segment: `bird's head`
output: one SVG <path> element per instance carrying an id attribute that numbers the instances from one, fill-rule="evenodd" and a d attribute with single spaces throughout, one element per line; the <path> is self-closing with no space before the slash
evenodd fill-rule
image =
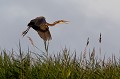
<path id="1" fill-rule="evenodd" d="M 60 20 L 59 19 L 58 24 L 64 24 L 65 23 L 66 24 L 70 21 Z"/>

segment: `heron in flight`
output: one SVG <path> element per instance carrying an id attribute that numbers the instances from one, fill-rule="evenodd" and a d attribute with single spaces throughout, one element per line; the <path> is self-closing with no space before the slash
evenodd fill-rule
<path id="1" fill-rule="evenodd" d="M 33 19 L 28 23 L 28 27 L 27 30 L 26 30 L 21 34 L 24 36 L 25 36 L 31 27 L 36 31 L 37 31 L 39 36 L 45 41 L 48 41 L 52 39 L 51 34 L 49 30 L 49 27 L 47 26 L 55 26 L 57 24 L 63 23 L 67 23 L 68 21 L 63 20 L 59 20 L 54 22 L 51 24 L 46 22 L 45 17 L 41 16 L 39 17 L 38 17 L 34 19 Z"/>

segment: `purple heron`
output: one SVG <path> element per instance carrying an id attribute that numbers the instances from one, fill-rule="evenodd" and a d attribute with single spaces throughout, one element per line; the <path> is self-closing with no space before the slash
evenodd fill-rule
<path id="1" fill-rule="evenodd" d="M 41 16 L 39 17 L 38 17 L 34 19 L 33 19 L 28 23 L 28 27 L 27 30 L 26 30 L 21 34 L 24 36 L 25 36 L 31 27 L 36 31 L 37 31 L 39 36 L 45 41 L 48 41 L 52 39 L 51 34 L 49 30 L 49 27 L 47 26 L 55 26 L 57 24 L 63 23 L 67 23 L 68 21 L 63 20 L 59 20 L 54 22 L 51 24 L 46 22 L 46 21 L 45 17 Z"/>

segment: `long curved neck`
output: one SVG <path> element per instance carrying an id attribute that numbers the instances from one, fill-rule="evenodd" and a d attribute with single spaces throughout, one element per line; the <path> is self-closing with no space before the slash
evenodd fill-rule
<path id="1" fill-rule="evenodd" d="M 61 22 L 63 21 L 61 20 L 59 20 L 52 23 L 53 24 L 47 23 L 45 24 L 48 26 L 55 26 L 55 25 L 60 23 Z"/>

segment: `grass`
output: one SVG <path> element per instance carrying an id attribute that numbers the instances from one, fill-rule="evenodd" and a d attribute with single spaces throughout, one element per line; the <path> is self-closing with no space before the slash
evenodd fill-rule
<path id="1" fill-rule="evenodd" d="M 49 45 L 49 43 L 46 43 L 45 48 L 45 52 L 39 51 L 43 53 L 42 55 L 41 55 L 36 52 L 32 52 L 32 51 L 28 49 L 27 53 L 23 51 L 19 42 L 19 51 L 17 52 L 13 50 L 12 51 L 0 50 L 0 79 L 120 79 L 120 59 L 117 58 L 113 55 L 110 59 L 109 57 L 106 62 L 105 56 L 102 60 L 101 56 L 100 58 L 96 57 L 96 55 L 94 54 L 99 53 L 95 51 L 95 49 L 94 47 L 92 51 L 87 52 L 87 48 L 89 44 L 89 37 L 87 40 L 86 46 L 83 52 L 82 51 L 80 56 L 76 56 L 76 52 L 72 52 L 66 48 L 65 48 L 60 52 L 55 55 L 50 56 L 48 53 L 49 53 L 48 49 Z M 36 47 L 33 41 L 30 37 L 28 37 L 32 45 L 37 49 L 40 49 Z M 100 36 L 99 43 L 101 43 L 101 33 Z M 100 56 L 101 54 L 101 46 L 99 49 L 100 51 Z M 88 53 L 90 55 L 87 57 Z"/>
<path id="2" fill-rule="evenodd" d="M 108 59 L 106 63 L 105 60 L 106 59 L 97 59 L 95 56 L 95 49 L 93 49 L 93 51 L 89 53 L 89 58 L 87 58 L 81 53 L 80 57 L 78 58 L 76 57 L 76 53 L 75 51 L 72 55 L 70 54 L 71 52 L 65 48 L 65 49 L 61 50 L 63 51 L 57 54 L 58 55 L 48 56 L 44 55 L 42 56 L 38 54 L 35 54 L 35 52 L 31 52 L 28 48 L 28 52 L 27 53 L 22 51 L 21 47 L 19 47 L 19 55 L 15 55 L 15 53 L 13 49 L 11 52 L 8 52 L 5 50 L 1 50 L 0 59 L 0 79 L 120 79 L 120 61 L 117 61 L 120 59 L 116 59 L 113 55 L 113 57 Z M 35 55 L 34 56 L 34 57 L 31 56 Z M 7 54 L 9 53 L 9 55 Z M 84 55 L 84 52 L 83 53 Z"/>

